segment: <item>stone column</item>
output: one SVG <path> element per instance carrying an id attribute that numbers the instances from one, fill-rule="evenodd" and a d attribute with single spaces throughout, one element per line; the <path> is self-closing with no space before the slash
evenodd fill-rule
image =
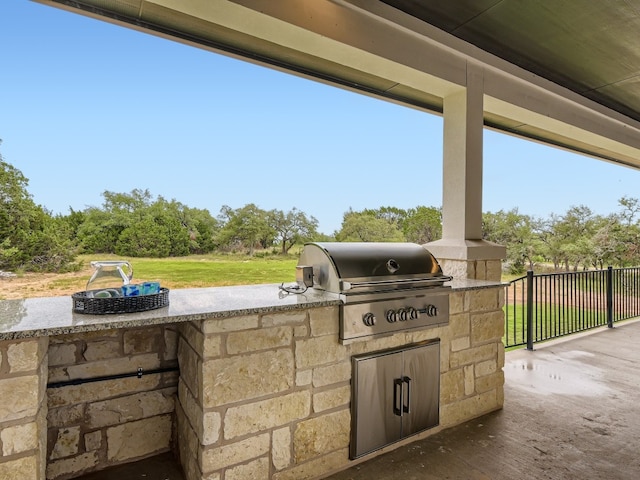
<path id="1" fill-rule="evenodd" d="M 43 337 L 35 339 L 0 341 L 0 479 L 22 479 L 45 480 L 47 444 L 46 440 L 47 422 L 46 388 L 47 376 L 47 357 L 48 337 Z"/>
<path id="2" fill-rule="evenodd" d="M 467 85 L 453 92 L 444 98 L 443 193 L 443 239 L 425 245 L 439 260 L 444 272 L 455 277 L 494 280 L 499 280 L 501 272 L 501 259 L 506 256 L 506 249 L 501 246 L 482 240 L 482 192 L 483 148 L 483 73 L 481 68 L 468 63 L 467 70 Z"/>

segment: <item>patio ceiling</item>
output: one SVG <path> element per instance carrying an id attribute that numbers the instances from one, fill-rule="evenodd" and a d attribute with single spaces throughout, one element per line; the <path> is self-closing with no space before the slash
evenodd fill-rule
<path id="1" fill-rule="evenodd" d="M 443 98 L 466 83 L 470 66 L 484 73 L 484 122 L 488 127 L 640 169 L 640 41 L 640 6 L 627 0 L 567 0 L 460 0 L 445 2 L 438 0 L 283 0 L 265 2 L 258 0 L 36 0 L 77 12 L 274 68 L 436 113 L 442 112 Z"/>

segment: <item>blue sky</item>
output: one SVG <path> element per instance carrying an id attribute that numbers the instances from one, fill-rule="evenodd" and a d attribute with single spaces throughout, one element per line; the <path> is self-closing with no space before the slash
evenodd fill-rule
<path id="1" fill-rule="evenodd" d="M 442 206 L 442 118 L 329 86 L 25 0 L 1 0 L 0 9 L 0 154 L 30 180 L 28 189 L 35 201 L 56 214 L 102 205 L 104 190 L 124 193 L 139 188 L 192 207 L 208 209 L 215 217 L 224 204 L 237 209 L 251 202 L 264 209 L 290 210 L 295 207 L 318 219 L 320 231 L 329 234 L 340 228 L 343 214 L 351 208 Z M 489 131 L 485 133 L 485 155 L 483 212 L 518 208 L 521 213 L 544 217 L 584 204 L 600 215 L 618 211 L 618 199 L 625 195 L 637 198 L 640 172 Z"/>

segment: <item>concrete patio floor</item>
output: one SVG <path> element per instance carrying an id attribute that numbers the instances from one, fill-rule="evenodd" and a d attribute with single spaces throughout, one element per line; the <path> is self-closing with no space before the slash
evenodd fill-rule
<path id="1" fill-rule="evenodd" d="M 384 454 L 327 478 L 331 480 L 400 479 L 404 480 L 459 479 L 496 480 L 521 478 L 569 480 L 573 479 L 634 480 L 640 477 L 640 321 L 634 320 L 617 325 L 613 330 L 604 328 L 537 345 L 535 351 L 519 350 L 506 353 L 505 365 L 505 400 L 503 409 Z"/>
<path id="2" fill-rule="evenodd" d="M 618 325 L 613 329 L 603 328 L 538 345 L 535 351 L 518 350 L 507 353 L 505 363 L 505 401 L 503 409 L 376 457 L 326 478 L 330 480 L 433 480 L 438 479 L 461 480 L 496 480 L 521 478 L 569 480 L 635 480 L 640 477 L 640 320 L 633 320 Z M 142 478 L 153 480 L 182 480 L 180 470 L 166 455 L 86 476 L 81 480 L 130 480 Z"/>

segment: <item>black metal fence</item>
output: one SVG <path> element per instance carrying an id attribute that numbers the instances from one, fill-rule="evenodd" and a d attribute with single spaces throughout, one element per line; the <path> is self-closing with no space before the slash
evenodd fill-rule
<path id="1" fill-rule="evenodd" d="M 510 282 L 505 288 L 505 332 L 504 341 L 505 347 L 510 347 L 526 345 L 528 349 L 533 349 L 533 343 L 605 325 L 612 327 L 615 322 L 622 320 L 640 316 L 640 267 L 617 269 L 610 267 L 605 270 L 599 270 L 546 274 L 534 274 L 531 270 L 526 275 Z"/>

